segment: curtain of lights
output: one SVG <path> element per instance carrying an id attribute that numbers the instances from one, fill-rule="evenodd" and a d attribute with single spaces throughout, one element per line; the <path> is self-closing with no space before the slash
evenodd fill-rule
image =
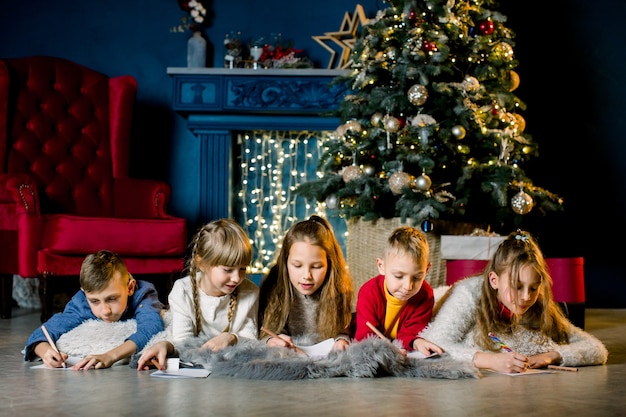
<path id="1" fill-rule="evenodd" d="M 329 132 L 293 131 L 263 131 L 242 132 L 238 137 L 240 148 L 240 188 L 237 203 L 242 205 L 237 211 L 241 217 L 240 222 L 253 242 L 255 253 L 251 269 L 252 273 L 266 273 L 273 262 L 282 242 L 282 238 L 291 225 L 314 214 L 324 216 L 331 222 L 339 241 L 343 244 L 346 228 L 344 220 L 325 208 L 325 204 L 315 204 L 294 193 L 298 184 L 316 179 L 319 158 L 323 151 L 323 143 Z"/>

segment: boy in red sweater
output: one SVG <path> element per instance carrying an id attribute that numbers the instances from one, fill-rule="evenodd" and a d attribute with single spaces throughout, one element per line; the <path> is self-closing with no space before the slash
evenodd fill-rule
<path id="1" fill-rule="evenodd" d="M 393 340 L 398 340 L 406 351 L 418 351 L 426 356 L 435 353 L 443 353 L 442 348 L 417 336 L 431 320 L 434 303 L 433 289 L 425 280 L 426 275 L 431 266 L 429 259 L 429 246 L 423 233 L 414 227 L 404 226 L 396 229 L 388 239 L 382 258 L 376 258 L 379 275 L 367 281 L 359 290 L 356 307 L 356 325 L 355 340 L 362 340 L 373 335 L 373 331 L 368 327 L 367 322 L 374 326 L 386 337 Z"/>

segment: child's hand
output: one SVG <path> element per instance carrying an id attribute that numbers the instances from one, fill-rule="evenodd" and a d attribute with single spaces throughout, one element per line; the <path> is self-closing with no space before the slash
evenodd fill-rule
<path id="1" fill-rule="evenodd" d="M 561 362 L 562 358 L 558 352 L 554 351 L 549 351 L 551 352 L 547 352 L 531 356 L 528 358 L 529 362 L 529 368 L 542 368 L 552 364 L 557 364 Z"/>
<path id="2" fill-rule="evenodd" d="M 138 370 L 146 370 L 150 369 L 150 366 L 154 366 L 160 370 L 164 370 L 166 367 L 166 359 L 169 352 L 169 342 L 165 341 L 162 341 L 144 350 L 141 355 L 138 361 Z M 172 350 L 173 352 L 173 345 Z"/>
<path id="3" fill-rule="evenodd" d="M 290 335 L 280 334 L 278 338 L 274 337 L 272 337 L 268 340 L 266 344 L 269 346 L 276 347 L 284 347 L 295 348 L 295 346 Z"/>
<path id="4" fill-rule="evenodd" d="M 425 339 L 421 338 L 416 338 L 413 343 L 413 349 L 418 351 L 425 356 L 429 356 L 434 353 L 441 354 L 443 353 L 443 349 L 437 345 Z"/>
<path id="5" fill-rule="evenodd" d="M 88 370 L 92 368 L 95 369 L 102 369 L 111 367 L 115 361 L 110 355 L 104 354 L 99 354 L 95 355 L 90 355 L 82 359 L 74 365 L 71 369 L 76 370 Z"/>
<path id="6" fill-rule="evenodd" d="M 497 372 L 506 373 L 520 373 L 526 371 L 529 367 L 529 361 L 527 356 L 514 352 L 504 352 L 500 353 L 486 352 L 477 352 L 474 358 L 474 365 L 478 368 L 486 368 Z"/>
<path id="7" fill-rule="evenodd" d="M 209 340 L 202 345 L 201 349 L 207 348 L 214 352 L 216 352 L 229 346 L 237 344 L 237 336 L 231 333 L 224 332 L 217 336 Z"/>
<path id="8" fill-rule="evenodd" d="M 65 362 L 68 358 L 68 355 L 62 352 L 58 352 L 54 349 L 48 344 L 44 342 L 48 347 L 43 356 L 41 356 L 43 362 L 45 366 L 52 368 L 58 368 L 64 366 Z"/>
<path id="9" fill-rule="evenodd" d="M 342 338 L 340 338 L 336 340 L 333 346 L 332 350 L 338 351 L 342 351 L 346 349 L 349 346 L 350 342 Z"/>

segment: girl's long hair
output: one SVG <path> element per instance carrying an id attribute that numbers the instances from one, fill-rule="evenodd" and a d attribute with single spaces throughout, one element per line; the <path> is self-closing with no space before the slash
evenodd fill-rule
<path id="1" fill-rule="evenodd" d="M 562 344 L 569 342 L 567 331 L 567 319 L 558 305 L 554 300 L 552 290 L 553 281 L 548 271 L 545 259 L 535 239 L 527 232 L 517 230 L 509 235 L 499 246 L 485 269 L 479 302 L 477 308 L 476 324 L 474 338 L 480 347 L 491 350 L 496 350 L 487 333 L 491 332 L 510 334 L 514 326 L 518 324 L 532 330 L 537 330 L 557 343 Z M 495 272 L 499 277 L 508 272 L 510 280 L 510 288 L 514 291 L 516 299 L 520 270 L 525 266 L 529 266 L 537 273 L 540 278 L 537 301 L 521 316 L 513 315 L 510 319 L 502 314 L 502 307 L 497 296 L 497 290 L 493 289 L 489 282 L 489 272 Z"/>
<path id="2" fill-rule="evenodd" d="M 318 335 L 322 338 L 335 337 L 349 327 L 352 318 L 351 305 L 353 290 L 353 284 L 340 246 L 328 221 L 320 216 L 314 215 L 307 220 L 299 222 L 292 226 L 285 236 L 277 260 L 261 284 L 259 303 L 259 323 L 264 327 L 276 333 L 282 331 L 286 324 L 294 297 L 295 290 L 290 282 L 287 265 L 290 249 L 294 243 L 306 241 L 323 249 L 327 255 L 328 270 L 323 283 L 319 289 L 320 295 L 319 314 L 317 318 Z M 265 335 L 261 330 L 261 338 Z"/>

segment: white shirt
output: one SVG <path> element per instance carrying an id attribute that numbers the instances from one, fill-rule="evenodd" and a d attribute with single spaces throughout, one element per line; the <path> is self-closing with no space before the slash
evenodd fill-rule
<path id="1" fill-rule="evenodd" d="M 188 339 L 194 337 L 194 326 L 195 318 L 194 305 L 190 275 L 175 281 L 172 289 L 168 297 L 169 307 L 172 313 L 172 342 L 178 343 Z M 237 288 L 237 304 L 228 333 L 234 333 L 239 338 L 258 339 L 257 322 L 259 289 L 250 279 L 246 279 Z M 198 337 L 208 340 L 224 332 L 228 324 L 228 307 L 231 295 L 226 295 L 218 297 L 208 295 L 198 286 L 199 301 L 202 319 L 202 329 Z"/>

